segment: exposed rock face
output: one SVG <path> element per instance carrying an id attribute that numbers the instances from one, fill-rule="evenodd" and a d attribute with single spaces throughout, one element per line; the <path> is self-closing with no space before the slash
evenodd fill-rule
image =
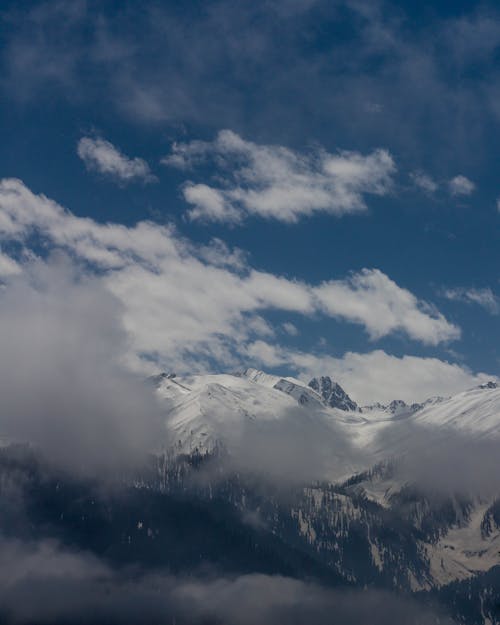
<path id="1" fill-rule="evenodd" d="M 307 385 L 321 395 L 327 406 L 347 411 L 352 411 L 361 412 L 357 405 L 342 388 L 339 384 L 335 382 L 328 376 L 322 376 L 319 378 L 313 378 Z"/>

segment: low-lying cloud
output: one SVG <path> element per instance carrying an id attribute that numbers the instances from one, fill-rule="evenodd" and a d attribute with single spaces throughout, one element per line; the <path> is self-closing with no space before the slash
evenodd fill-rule
<path id="1" fill-rule="evenodd" d="M 151 390 L 125 368 L 124 361 L 127 356 L 128 340 L 121 323 L 121 304 L 103 286 L 99 279 L 86 277 L 65 255 L 59 255 L 46 262 L 38 261 L 26 267 L 24 274 L 14 279 L 0 291 L 0 435 L 14 441 L 27 441 L 40 447 L 49 461 L 66 469 L 108 473 L 132 466 L 164 440 L 160 410 Z"/>
<path id="2" fill-rule="evenodd" d="M 427 493 L 448 496 L 456 494 L 473 498 L 495 498 L 500 496 L 500 475 L 498 469 L 498 460 L 500 456 L 500 437 L 482 438 L 448 428 L 432 428 L 409 424 L 394 427 L 393 431 L 384 431 L 380 444 L 388 446 L 391 438 L 394 442 L 400 458 L 397 473 L 402 483 L 414 484 Z"/>
<path id="3" fill-rule="evenodd" d="M 89 553 L 68 551 L 55 542 L 24 543 L 20 541 L 0 539 L 0 554 L 3 565 L 0 569 L 0 617 L 20 625 L 36 622 L 45 625 L 88 623 L 136 624 L 157 622 L 184 625 L 209 624 L 230 625 L 272 625 L 285 622 L 291 625 L 357 625 L 368 622 L 372 625 L 430 625 L 435 623 L 437 616 L 411 600 L 381 591 L 331 590 L 315 584 L 284 577 L 255 574 L 232 577 L 222 576 L 179 578 L 160 573 L 145 574 L 131 570 L 118 571 Z M 440 624 L 451 625 L 451 620 L 440 614 Z"/>
<path id="4" fill-rule="evenodd" d="M 371 464 L 369 454 L 356 449 L 332 416 L 322 411 L 298 406 L 276 412 L 271 418 L 257 414 L 250 419 L 242 419 L 238 422 L 232 422 L 220 430 L 221 439 L 228 454 L 224 459 L 224 472 L 220 477 L 234 472 L 256 478 L 261 483 L 275 487 L 291 487 L 304 485 L 317 481 L 329 480 L 336 481 L 345 478 L 361 468 L 365 468 Z"/>

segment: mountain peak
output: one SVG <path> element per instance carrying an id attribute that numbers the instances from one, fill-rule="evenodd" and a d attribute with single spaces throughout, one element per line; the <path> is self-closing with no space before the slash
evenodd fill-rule
<path id="1" fill-rule="evenodd" d="M 487 382 L 479 385 L 478 389 L 495 389 L 499 387 L 499 383 L 495 381 L 491 380 Z"/>
<path id="2" fill-rule="evenodd" d="M 360 410 L 356 403 L 349 396 L 338 383 L 334 381 L 328 376 L 322 376 L 318 378 L 316 377 L 309 382 L 308 386 L 318 393 L 323 399 L 328 406 L 346 411 L 354 411 L 359 412 Z"/>
<path id="3" fill-rule="evenodd" d="M 171 380 L 177 377 L 175 373 L 173 373 L 161 372 L 161 373 L 154 375 L 148 377 L 147 380 L 152 384 L 155 386 L 159 386 L 160 385 L 166 380 Z"/>

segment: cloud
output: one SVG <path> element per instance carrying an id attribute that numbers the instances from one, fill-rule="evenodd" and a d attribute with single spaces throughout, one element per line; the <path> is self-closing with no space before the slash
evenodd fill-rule
<path id="1" fill-rule="evenodd" d="M 129 336 L 131 360 L 142 370 L 159 366 L 168 370 L 205 369 L 216 365 L 232 368 L 240 364 L 246 341 L 269 335 L 269 326 L 256 319 L 272 309 L 305 315 L 322 314 L 362 325 L 373 339 L 393 333 L 402 333 L 421 342 L 433 344 L 459 337 L 459 330 L 427 304 L 396 284 L 378 270 L 364 270 L 345 279 L 314 285 L 256 270 L 245 264 L 243 254 L 236 252 L 229 254 L 221 241 L 199 248 L 184 239 L 172 228 L 149 222 L 140 222 L 131 227 L 111 223 L 100 224 L 88 218 L 78 218 L 45 196 L 33 194 L 21 181 L 11 179 L 0 182 L 0 239 L 29 247 L 32 236 L 36 236 L 36 242 L 43 240 L 48 249 L 62 249 L 87 265 L 87 271 L 100 274 L 103 287 L 121 302 L 123 322 Z"/>
<path id="2" fill-rule="evenodd" d="M 22 270 L 19 264 L 8 255 L 4 254 L 0 251 L 0 277 L 11 276 L 20 273 Z"/>
<path id="3" fill-rule="evenodd" d="M 289 322 L 282 323 L 282 327 L 285 332 L 291 336 L 296 336 L 300 333 L 299 332 L 297 328 L 293 323 Z"/>
<path id="4" fill-rule="evenodd" d="M 227 202 L 223 193 L 219 190 L 210 187 L 204 184 L 188 184 L 184 185 L 183 194 L 186 201 L 195 207 L 188 212 L 190 220 L 197 220 L 216 221 L 225 222 L 237 222 L 241 221 L 241 213 Z"/>
<path id="5" fill-rule="evenodd" d="M 377 150 L 365 156 L 359 153 L 343 151 L 332 155 L 319 147 L 303 154 L 281 146 L 261 145 L 245 140 L 231 130 L 222 130 L 212 142 L 194 141 L 187 143 L 173 143 L 171 154 L 162 159 L 163 164 L 189 170 L 202 163 L 209 162 L 215 166 L 217 176 L 222 179 L 222 184 L 216 187 L 201 183 L 188 182 L 183 186 L 184 199 L 193 206 L 188 212 L 188 218 L 210 221 L 239 222 L 250 215 L 293 223 L 317 212 L 325 212 L 336 216 L 367 211 L 364 195 L 370 194 L 382 196 L 390 192 L 396 167 L 390 154 L 385 150 Z"/>
<path id="6" fill-rule="evenodd" d="M 188 8 L 180 12 L 165 3 L 147 2 L 140 8 L 131 4 L 118 16 L 113 10 L 94 10 L 88 2 L 39 3 L 28 9 L 12 8 L 7 12 L 1 83 L 5 96 L 29 99 L 45 96 L 71 102 L 106 105 L 136 123 L 181 122 L 217 128 L 223 123 L 244 133 L 272 133 L 274 141 L 295 140 L 331 133 L 339 145 L 355 145 L 362 136 L 368 145 L 391 145 L 395 151 L 432 159 L 437 166 L 455 161 L 458 168 L 479 144 L 487 161 L 491 128 L 498 118 L 498 80 L 495 56 L 500 37 L 497 11 L 473 3 L 461 14 L 441 14 L 410 28 L 411 12 L 384 11 L 379 1 L 368 10 L 366 3 L 287 2 L 278 4 L 263 0 L 244 5 L 223 0 L 194 16 Z M 324 40 L 317 24 L 350 25 L 351 36 Z M 382 113 L 367 115 L 367 104 Z M 304 31 L 308 32 L 308 47 L 301 44 Z M 290 11 L 291 6 L 304 7 L 299 11 Z M 429 137 L 435 138 L 430 149 Z"/>
<path id="7" fill-rule="evenodd" d="M 477 439 L 449 428 L 426 427 L 410 423 L 400 422 L 390 429 L 385 429 L 375 444 L 386 450 L 392 444 L 403 456 L 395 468 L 401 481 L 415 484 L 426 493 L 443 496 L 447 496 L 459 494 L 470 497 L 474 500 L 481 498 L 496 500 L 500 491 L 500 477 L 497 469 L 500 450 L 500 439 L 496 437 Z"/>
<path id="8" fill-rule="evenodd" d="M 130 158 L 123 154 L 111 143 L 101 138 L 96 138 L 84 137 L 79 140 L 77 147 L 78 156 L 82 159 L 89 171 L 96 171 L 121 183 L 126 183 L 139 180 L 145 183 L 157 182 L 157 178 L 151 173 L 149 166 L 146 161 L 138 157 Z"/>
<path id="9" fill-rule="evenodd" d="M 449 300 L 461 302 L 468 304 L 477 304 L 492 314 L 496 315 L 500 313 L 500 300 L 493 292 L 490 288 L 474 288 L 457 287 L 443 290 L 443 296 Z"/>
<path id="10" fill-rule="evenodd" d="M 274 331 L 263 315 L 273 309 L 309 316 L 321 314 L 361 324 L 373 339 L 393 333 L 403 333 L 420 342 L 432 344 L 458 337 L 459 330 L 431 308 L 377 270 L 365 270 L 348 278 L 312 285 L 252 269 L 240 252 L 230 253 L 220 240 L 202 248 L 196 248 L 170 228 L 142 221 L 131 228 L 116 224 L 103 224 L 76 217 L 46 197 L 35 195 L 18 180 L 4 180 L 0 185 L 0 239 L 29 247 L 31 235 L 46 242 L 47 247 L 65 250 L 84 264 L 87 277 L 99 275 L 99 287 L 112 296 L 119 307 L 118 316 L 127 333 L 126 359 L 128 366 L 144 374 L 159 368 L 189 372 L 238 367 L 250 360 L 260 367 L 290 367 L 308 374 L 329 374 L 343 384 L 358 402 L 387 401 L 399 397 L 408 401 L 422 400 L 430 395 L 455 393 L 490 377 L 438 359 L 407 356 L 399 358 L 378 350 L 364 354 L 348 353 L 339 358 L 297 352 L 266 342 Z"/>
<path id="11" fill-rule="evenodd" d="M 286 366 L 292 369 L 306 381 L 318 375 L 328 375 L 341 384 L 351 397 L 360 405 L 367 405 L 375 402 L 388 403 L 394 399 L 402 399 L 408 403 L 418 402 L 437 395 L 446 396 L 451 395 L 485 382 L 495 377 L 485 373 L 474 373 L 466 367 L 435 358 L 406 355 L 400 357 L 389 354 L 382 350 L 376 350 L 365 353 L 347 352 L 341 357 L 301 352 L 274 344 L 270 344 L 261 339 L 246 345 L 247 358 L 268 367 Z"/>
<path id="12" fill-rule="evenodd" d="M 65 256 L 59 255 L 47 261 L 36 261 L 23 266 L 23 274 L 14 276 L 0 293 L 0 393 L 2 400 L 0 411 L 0 434 L 9 440 L 33 443 L 40 448 L 50 463 L 67 470 L 96 474 L 104 479 L 119 479 L 120 473 L 143 462 L 146 454 L 167 442 L 163 431 L 160 410 L 152 391 L 124 367 L 129 342 L 122 326 L 120 302 L 106 289 L 98 278 L 87 276 Z"/>
<path id="13" fill-rule="evenodd" d="M 314 292 L 327 314 L 363 324 L 372 339 L 376 339 L 401 330 L 411 338 L 434 346 L 444 341 L 454 340 L 460 337 L 460 329 L 446 320 L 442 314 L 437 312 L 424 301 L 420 301 L 409 291 L 400 287 L 380 270 L 374 269 L 365 269 L 357 274 L 353 274 L 348 280 L 324 282 Z"/>
<path id="14" fill-rule="evenodd" d="M 375 590 L 329 589 L 311 581 L 307 582 L 286 577 L 261 574 L 176 577 L 161 572 L 147 573 L 140 571 L 117 571 L 89 553 L 70 550 L 53 541 L 28 542 L 1 539 L 0 543 L 2 595 L 0 614 L 4 619 L 22 625 L 36 621 L 43 625 L 51 623 L 97 623 L 136 624 L 156 622 L 192 625 L 215 622 L 224 625 L 272 625 L 283 622 L 317 625 L 356 625 L 367 622 L 377 625 L 430 625 L 436 622 L 437 615 L 410 599 L 383 591 Z M 439 622 L 448 625 L 452 622 L 441 613 Z"/>
<path id="15" fill-rule="evenodd" d="M 414 184 L 419 188 L 425 192 L 431 194 L 437 191 L 438 185 L 429 175 L 425 173 L 420 171 L 410 172 L 410 177 Z"/>
<path id="16" fill-rule="evenodd" d="M 475 184 L 469 179 L 462 175 L 457 175 L 449 181 L 449 188 L 451 195 L 456 196 L 467 196 L 471 194 L 475 189 Z"/>
<path id="17" fill-rule="evenodd" d="M 283 397 L 280 402 L 271 397 L 273 407 L 271 413 L 268 406 L 259 404 L 263 399 L 254 401 L 251 419 L 232 415 L 229 419 L 221 418 L 221 404 L 206 402 L 203 406 L 203 419 L 226 452 L 206 462 L 201 471 L 192 477 L 193 481 L 214 484 L 235 474 L 263 489 L 271 488 L 273 492 L 285 495 L 290 493 L 290 488 L 303 487 L 318 481 L 337 481 L 344 480 L 355 472 L 369 467 L 374 461 L 367 451 L 356 448 L 338 423 L 327 413 L 320 410 L 320 405 L 303 407 L 290 398 Z"/>

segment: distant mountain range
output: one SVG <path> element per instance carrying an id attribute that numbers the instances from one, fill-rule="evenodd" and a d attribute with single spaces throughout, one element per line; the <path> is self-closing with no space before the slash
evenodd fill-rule
<path id="1" fill-rule="evenodd" d="M 385 589 L 416 598 L 421 604 L 448 613 L 457 624 L 490 625 L 500 622 L 500 481 L 494 469 L 500 470 L 500 387 L 493 381 L 448 398 L 433 398 L 420 404 L 407 405 L 402 401 L 359 407 L 339 385 L 326 375 L 305 383 L 295 378 L 274 376 L 251 368 L 232 374 L 179 376 L 164 373 L 149 379 L 164 411 L 165 438 L 138 473 L 123 478 L 123 489 L 110 495 L 87 481 L 71 480 L 45 466 L 32 448 L 9 444 L 0 449 L 0 483 L 4 503 L 9 501 L 8 479 L 21 479 L 25 494 L 24 522 L 19 524 L 8 505 L 0 506 L 0 523 L 4 534 L 30 540 L 54 539 L 79 550 L 89 551 L 116 566 L 163 567 L 180 574 L 195 574 L 203 564 L 225 574 L 262 573 L 317 580 L 325 586 Z"/>

